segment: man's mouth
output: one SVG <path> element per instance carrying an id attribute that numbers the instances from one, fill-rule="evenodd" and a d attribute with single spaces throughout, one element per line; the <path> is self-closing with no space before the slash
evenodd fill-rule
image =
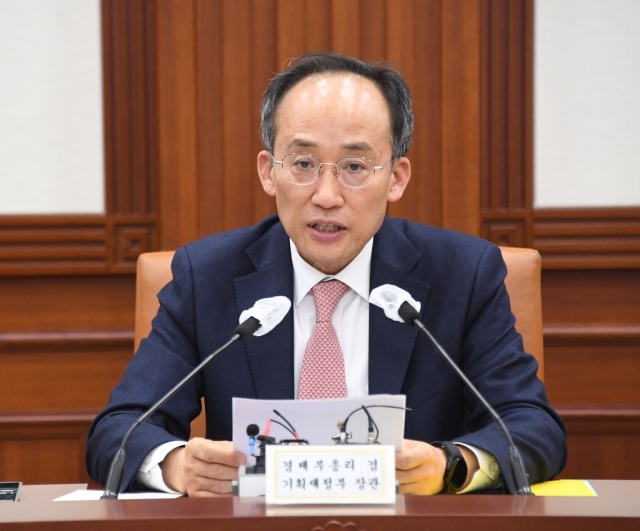
<path id="1" fill-rule="evenodd" d="M 322 223 L 317 223 L 312 225 L 313 228 L 319 231 L 324 232 L 335 232 L 343 229 L 339 226 L 334 224 Z"/>

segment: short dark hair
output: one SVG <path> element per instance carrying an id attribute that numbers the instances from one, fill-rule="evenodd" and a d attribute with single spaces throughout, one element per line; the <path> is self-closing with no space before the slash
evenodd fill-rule
<path id="1" fill-rule="evenodd" d="M 273 153 L 276 130 L 275 122 L 278 105 L 286 93 L 296 84 L 306 78 L 316 74 L 341 72 L 354 74 L 370 80 L 380 89 L 388 105 L 390 113 L 393 155 L 394 159 L 405 155 L 410 145 L 414 122 L 411 95 L 408 85 L 397 71 L 383 63 L 369 64 L 354 58 L 333 53 L 309 53 L 294 59 L 289 68 L 272 79 L 265 92 L 261 107 L 261 130 L 263 144 L 266 150 Z"/>

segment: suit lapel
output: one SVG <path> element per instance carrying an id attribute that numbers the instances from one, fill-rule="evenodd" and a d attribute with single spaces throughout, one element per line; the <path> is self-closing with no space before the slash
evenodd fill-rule
<path id="1" fill-rule="evenodd" d="M 257 270 L 256 272 L 233 280 L 239 312 L 251 307 L 258 299 L 282 295 L 293 301 L 293 270 L 290 253 L 289 240 L 281 224 L 277 224 L 247 250 L 248 255 Z M 294 399 L 293 354 L 293 313 L 291 309 L 280 324 L 266 335 L 251 338 L 244 343 L 252 373 L 257 396 L 261 399 Z"/>
<path id="2" fill-rule="evenodd" d="M 400 394 L 417 336 L 418 331 L 402 323 L 396 322 L 386 317 L 380 308 L 370 305 L 369 329 L 369 394 Z M 409 292 L 415 300 L 421 303 L 421 312 L 423 316 L 430 288 L 427 284 L 408 275 L 422 256 L 401 231 L 396 229 L 385 217 L 385 221 L 374 239 L 371 267 L 371 290 L 383 284 L 393 284 Z"/>
<path id="3" fill-rule="evenodd" d="M 277 224 L 246 251 L 257 271 L 248 275 L 236 278 L 234 282 L 235 293 L 239 312 L 250 307 L 261 298 L 283 295 L 293 301 L 293 268 L 290 255 L 289 240 L 281 224 Z M 387 318 L 379 308 L 371 305 L 369 321 L 369 394 L 400 394 L 417 336 L 417 330 Z M 281 323 L 267 335 L 251 338 L 244 343 L 252 373 L 257 397 L 263 399 L 294 399 L 293 350 L 293 313 L 291 309 Z M 424 314 L 430 286 L 410 276 L 410 271 L 421 258 L 420 254 L 402 232 L 386 219 L 374 240 L 372 255 L 370 289 L 386 284 L 394 284 L 410 293 L 422 305 L 420 314 Z"/>

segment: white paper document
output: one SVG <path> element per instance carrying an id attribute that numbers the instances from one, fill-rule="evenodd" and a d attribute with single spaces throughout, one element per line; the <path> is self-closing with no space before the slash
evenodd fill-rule
<path id="1" fill-rule="evenodd" d="M 94 490 L 80 489 L 67 494 L 53 500 L 54 501 L 95 501 L 100 499 L 104 492 L 103 490 Z M 130 500 L 153 499 L 172 499 L 182 496 L 182 494 L 155 492 L 137 492 L 133 493 L 121 493 L 117 496 L 119 500 Z"/>
<path id="2" fill-rule="evenodd" d="M 344 421 L 350 414 L 364 405 L 371 415 L 379 430 L 378 443 L 386 445 L 394 445 L 397 452 L 401 449 L 404 431 L 405 410 L 378 406 L 393 406 L 397 408 L 405 408 L 406 399 L 405 395 L 373 395 L 364 397 L 317 400 L 261 400 L 233 398 L 233 449 L 247 456 L 249 465 L 255 464 L 251 456 L 248 442 L 247 427 L 252 424 L 257 425 L 263 435 L 269 419 L 286 424 L 273 410 L 278 410 L 295 429 L 301 439 L 305 439 L 312 445 L 333 445 L 332 436 L 339 434 L 338 424 Z M 368 421 L 366 413 L 361 410 L 356 412 L 349 418 L 346 431 L 352 435 L 349 443 L 366 443 L 368 434 Z M 285 428 L 272 421 L 269 434 L 278 441 L 295 438 Z"/>

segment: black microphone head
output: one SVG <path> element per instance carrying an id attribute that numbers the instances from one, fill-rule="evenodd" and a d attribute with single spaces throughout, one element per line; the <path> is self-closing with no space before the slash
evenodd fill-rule
<path id="1" fill-rule="evenodd" d="M 240 336 L 239 340 L 243 341 L 247 339 L 253 335 L 261 326 L 260 321 L 254 317 L 250 317 L 238 325 L 234 331 L 234 335 L 237 334 Z"/>
<path id="2" fill-rule="evenodd" d="M 259 434 L 260 430 L 258 425 L 254 424 L 251 424 L 247 426 L 246 432 L 248 436 L 253 437 L 257 436 Z"/>
<path id="3" fill-rule="evenodd" d="M 414 320 L 420 320 L 420 313 L 411 305 L 406 301 L 401 304 L 398 310 L 398 314 L 403 320 L 407 325 L 414 326 Z"/>

